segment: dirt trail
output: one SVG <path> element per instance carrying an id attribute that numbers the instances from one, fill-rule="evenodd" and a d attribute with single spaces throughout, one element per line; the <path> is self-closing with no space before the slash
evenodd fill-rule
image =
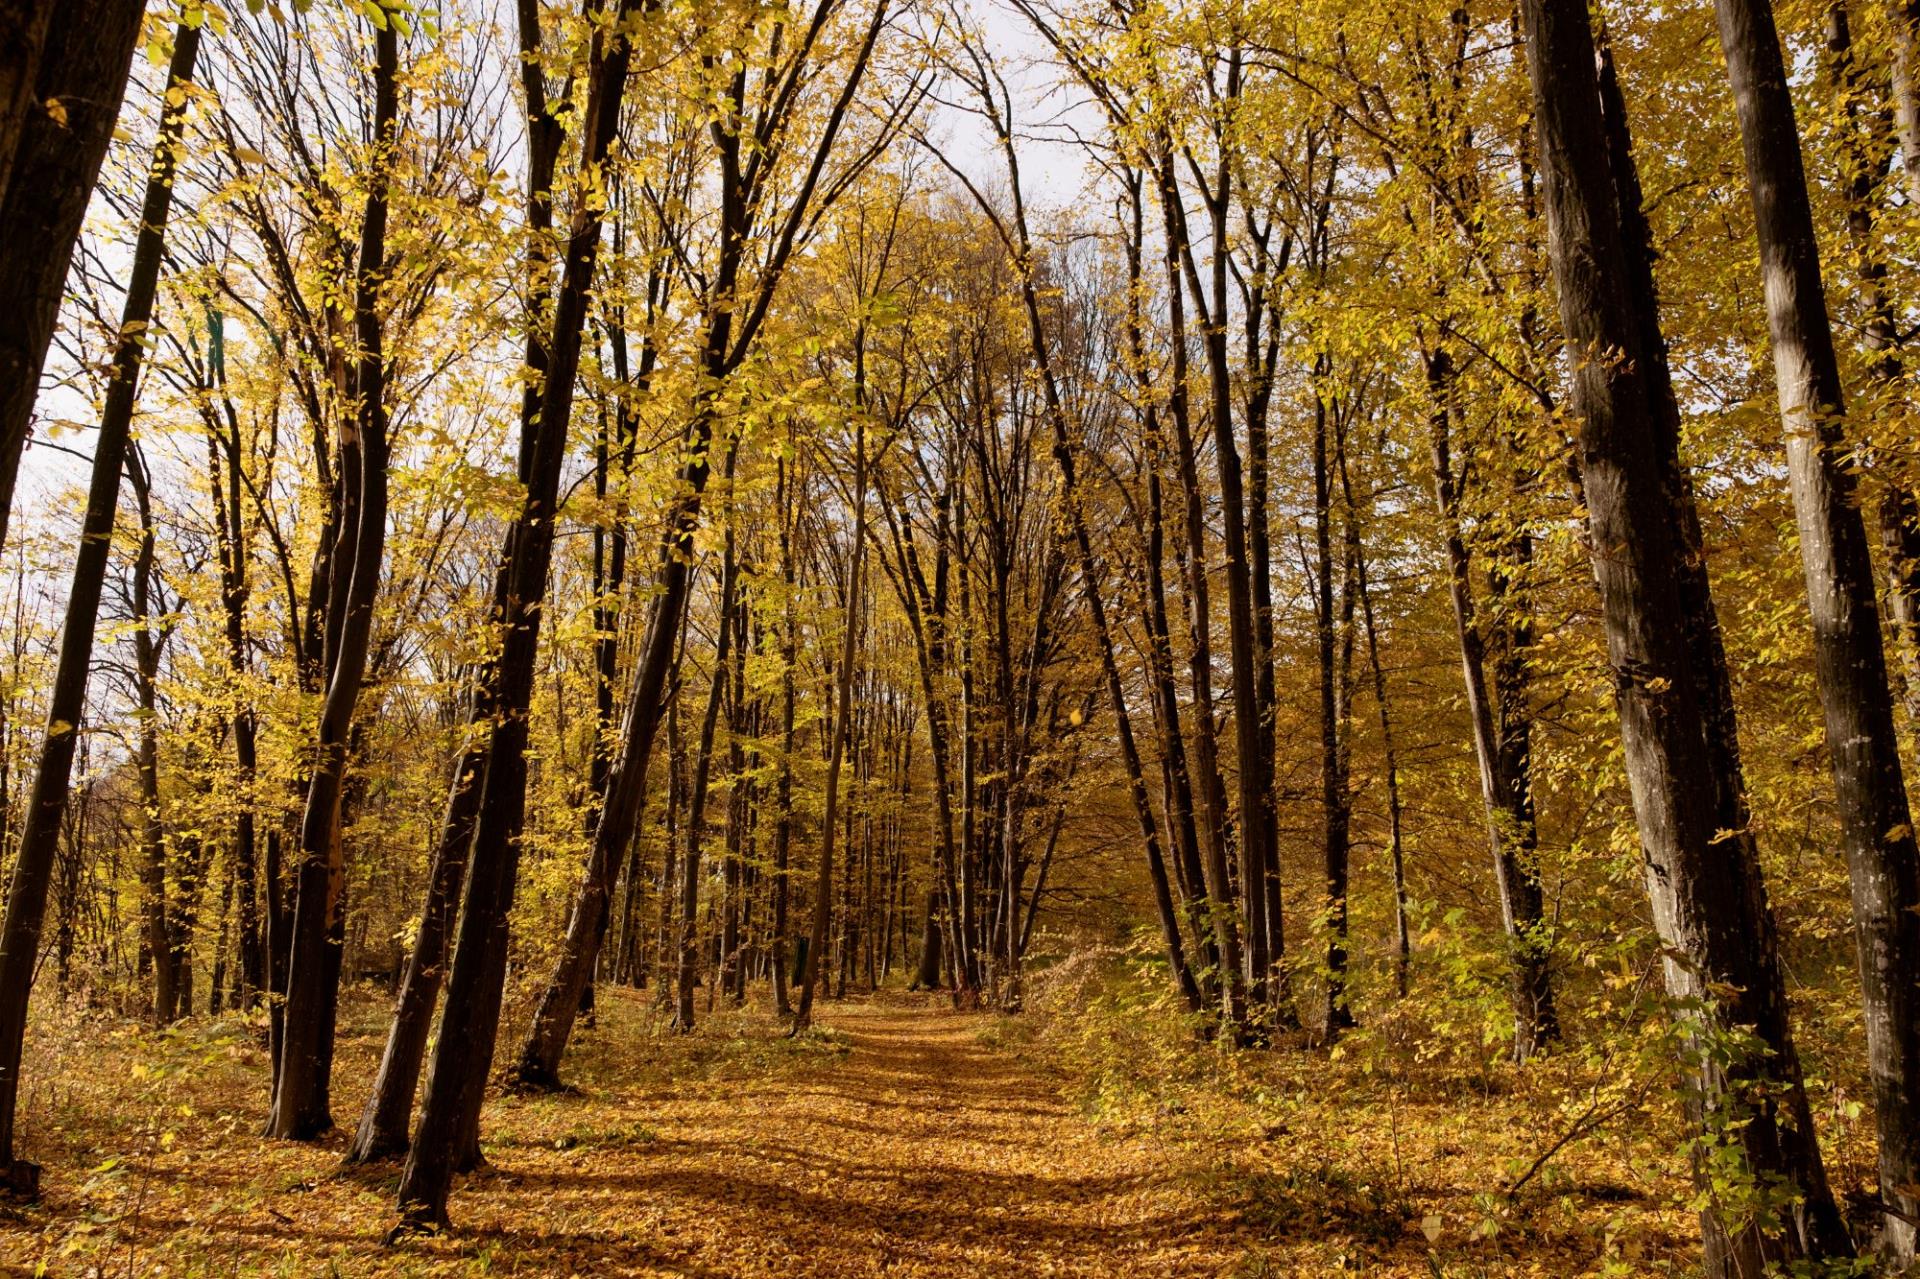
<path id="1" fill-rule="evenodd" d="M 1127 1278 L 1248 1275 L 1249 1235 L 1181 1173 L 1192 1154 L 1100 1131 L 1009 1052 L 982 1041 L 988 1017 L 953 1013 L 943 997 L 895 994 L 823 1006 L 826 1041 L 793 1046 L 761 1012 L 709 1019 L 691 1039 L 660 1038 L 641 992 L 607 991 L 600 1029 L 578 1036 L 567 1066 L 579 1092 L 493 1098 L 482 1125 L 492 1169 L 455 1186 L 451 1233 L 381 1246 L 392 1220 L 397 1167 L 341 1171 L 346 1129 L 316 1144 L 260 1141 L 264 1056 L 247 1033 L 167 1042 L 173 1066 L 156 1075 L 132 1041 L 104 1040 L 110 1058 L 36 1100 L 34 1146 L 50 1163 L 47 1197 L 36 1206 L 0 1209 L 0 1276 L 51 1275 L 329 1275 L 386 1279 L 488 1275 L 826 1279 L 856 1276 Z M 335 1117 L 358 1115 L 385 1027 L 373 1009 L 342 1037 Z"/>
<path id="2" fill-rule="evenodd" d="M 551 1244 L 593 1273 L 719 1276 L 1123 1276 L 1220 1275 L 1244 1249 L 1144 1141 L 1104 1137 L 1012 1058 L 981 1043 L 982 1018 L 948 1012 L 933 1001 L 895 999 L 829 1006 L 823 1019 L 852 1042 L 844 1063 L 799 1078 L 710 1085 L 696 1095 L 681 1086 L 622 1094 L 617 1102 L 645 1123 L 650 1138 L 585 1159 L 577 1175 L 545 1170 L 509 1172 L 458 1197 L 462 1224 L 485 1235 L 494 1211 L 518 1219 L 495 1260 L 540 1264 L 522 1250 L 526 1195 L 544 1195 L 563 1213 L 602 1204 L 604 1213 L 589 1232 L 557 1222 Z M 521 1162 L 502 1153 L 503 1170 Z"/>

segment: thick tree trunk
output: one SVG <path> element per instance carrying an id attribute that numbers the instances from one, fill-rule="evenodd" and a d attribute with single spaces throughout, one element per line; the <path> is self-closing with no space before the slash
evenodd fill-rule
<path id="1" fill-rule="evenodd" d="M 38 1166 L 15 1157 L 14 1133 L 27 1010 L 82 716 L 101 598 L 142 367 L 165 248 L 165 234 L 173 199 L 175 161 L 180 148 L 190 96 L 167 97 L 141 208 L 139 227 L 95 450 L 93 472 L 76 555 L 43 739 L 0 929 L 0 1176 L 15 1193 L 30 1196 L 37 1192 Z M 199 28 L 180 27 L 168 71 L 169 87 L 190 83 L 201 41 Z M 17 179 L 34 170 L 17 165 Z"/>
<path id="2" fill-rule="evenodd" d="M 0 226 L 7 228 L 7 251 L 0 254 L 0 545 L 5 542 L 15 484 L 73 251 L 118 115 L 142 28 L 145 0 L 62 0 L 53 6 L 30 95 L 33 103 L 59 102 L 65 118 L 59 121 L 41 105 L 26 112 L 12 156 L 11 178 L 0 191 Z"/>
<path id="3" fill-rule="evenodd" d="M 1857 480 L 1844 432 L 1844 394 L 1829 320 L 1798 129 L 1769 0 L 1716 0 L 1721 37 L 1740 121 L 1752 197 L 1793 500 L 1814 631 L 1815 661 L 1851 884 L 1868 1053 L 1874 1083 L 1882 1194 L 1889 1206 L 1884 1234 L 1888 1251 L 1903 1264 L 1914 1256 L 1920 1178 L 1920 859 L 1902 772 L 1868 536 L 1857 499 Z"/>
<path id="4" fill-rule="evenodd" d="M 7 190 L 13 161 L 30 113 L 44 108 L 34 95 L 51 18 L 60 5 L 59 0 L 14 0 L 0 9 L 0 195 Z"/>
<path id="5" fill-rule="evenodd" d="M 1721 828 L 1712 798 L 1727 786 L 1727 761 L 1709 742 L 1708 659 L 1686 643 L 1687 608 L 1680 579 L 1684 551 L 1676 533 L 1642 315 L 1637 313 L 1596 78 L 1596 52 L 1585 0 L 1524 0 L 1523 13 L 1560 310 L 1575 369 L 1572 406 L 1580 425 L 1582 476 L 1626 758 L 1656 927 L 1671 954 L 1664 966 L 1669 992 L 1700 1007 L 1702 1048 L 1690 1109 L 1707 1149 L 1730 1145 L 1747 1171 L 1792 1193 L 1797 1202 L 1774 1222 L 1703 1212 L 1709 1270 L 1715 1276 L 1759 1276 L 1768 1264 L 1849 1252 L 1850 1246 L 1826 1180 L 1791 1034 L 1774 925 L 1749 833 Z"/>

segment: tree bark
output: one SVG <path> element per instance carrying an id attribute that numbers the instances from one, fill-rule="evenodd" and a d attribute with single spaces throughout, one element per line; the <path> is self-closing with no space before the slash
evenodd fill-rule
<path id="1" fill-rule="evenodd" d="M 341 960 L 345 878 L 341 832 L 341 808 L 349 741 L 370 652 L 374 605 L 383 568 L 389 498 L 388 433 L 380 291 L 387 272 L 386 236 L 390 185 L 398 142 L 398 31 L 388 19 L 375 29 L 373 150 L 356 275 L 354 306 L 353 414 L 342 419 L 342 478 L 357 472 L 359 493 L 342 518 L 341 544 L 330 566 L 335 588 L 328 593 L 339 630 L 325 694 L 301 831 L 281 1050 L 266 1134 L 281 1139 L 308 1140 L 332 1128 L 329 1079 Z"/>
<path id="2" fill-rule="evenodd" d="M 174 174 L 191 98 L 185 94 L 166 97 L 141 209 L 139 227 L 95 450 L 93 472 L 74 565 L 45 730 L 0 929 L 0 1175 L 13 1192 L 30 1197 L 37 1192 L 38 1166 L 15 1157 L 14 1134 L 26 1016 L 82 716 L 100 603 L 117 511 L 121 475 L 126 461 L 140 375 L 148 342 L 174 187 Z M 190 84 L 200 44 L 200 29 L 183 25 L 177 32 L 167 80 L 169 88 Z M 17 178 L 34 170 L 20 165 Z"/>
<path id="3" fill-rule="evenodd" d="M 429 870 L 428 889 L 415 942 L 407 963 L 388 1036 L 371 1092 L 344 1162 L 353 1165 L 399 1156 L 408 1149 L 412 1110 L 439 993 L 446 974 L 448 949 L 456 918 L 486 763 L 486 745 L 475 742 L 461 753 Z"/>
<path id="4" fill-rule="evenodd" d="M 1472 590 L 1473 565 L 1464 530 L 1459 487 L 1451 457 L 1454 377 L 1452 353 L 1442 345 L 1426 357 L 1433 478 L 1448 562 L 1448 583 L 1503 925 L 1510 953 L 1511 999 L 1515 1015 L 1514 1060 L 1524 1063 L 1538 1047 L 1558 1036 L 1557 1017 L 1553 1003 L 1547 939 L 1543 935 L 1543 893 L 1536 862 L 1537 831 L 1526 757 L 1514 748 L 1514 727 L 1525 722 L 1525 709 L 1508 704 L 1523 691 L 1518 688 L 1495 689 L 1488 675 L 1488 645 Z"/>
<path id="5" fill-rule="evenodd" d="M 1168 374 L 1168 413 L 1173 422 L 1179 475 L 1184 498 L 1190 678 L 1193 702 L 1196 783 L 1207 825 L 1206 859 L 1203 866 L 1210 906 L 1210 944 L 1217 948 L 1224 977 L 1226 1019 L 1238 1035 L 1247 1027 L 1247 985 L 1228 863 L 1228 815 L 1216 739 L 1212 676 L 1210 595 L 1203 504 L 1190 422 L 1186 327 L 1180 264 L 1188 246 L 1182 197 L 1174 177 L 1170 140 L 1158 140 L 1154 174 L 1165 227 L 1166 302 L 1172 358 Z"/>
<path id="6" fill-rule="evenodd" d="M 63 0 L 53 6 L 31 92 L 34 103 L 59 102 L 66 118 L 63 123 L 42 107 L 27 110 L 12 157 L 11 177 L 0 200 L 0 226 L 7 227 L 7 252 L 0 255 L 0 545 L 4 545 L 15 484 L 72 255 L 120 109 L 146 6 L 143 0 Z"/>
<path id="7" fill-rule="evenodd" d="M 499 572 L 503 643 L 497 661 L 497 699 L 440 1034 L 430 1066 L 426 1093 L 399 1191 L 403 1230 L 445 1224 L 447 1197 L 457 1162 L 471 1156 L 503 999 L 510 915 L 517 881 L 519 840 L 525 816 L 528 713 L 584 324 L 598 253 L 604 211 L 583 199 L 574 211 L 550 331 L 543 353 L 545 375 L 537 410 L 522 421 L 527 496 L 502 550 Z M 612 15 L 613 29 L 592 70 L 582 129 L 582 172 L 593 176 L 604 162 L 617 130 L 633 48 L 623 27 L 642 0 L 622 0 Z M 537 5 L 525 0 L 520 7 L 523 45 L 538 23 Z M 597 837 L 605 835 L 609 819 L 603 814 Z"/>
<path id="8" fill-rule="evenodd" d="M 842 764 L 847 749 L 852 709 L 855 660 L 862 605 L 862 572 L 865 560 L 868 461 L 864 414 L 855 423 L 855 508 L 840 653 L 835 672 L 835 708 L 831 727 L 819 858 L 812 924 L 802 970 L 792 1030 L 795 1035 L 809 1028 L 823 950 L 826 944 L 831 913 L 831 885 Z"/>
<path id="9" fill-rule="evenodd" d="M 1720 827 L 1712 798 L 1727 786 L 1726 759 L 1709 744 L 1703 656 L 1685 643 L 1681 565 L 1641 316 L 1632 299 L 1628 255 L 1601 111 L 1594 40 L 1585 0 L 1524 0 L 1523 15 L 1560 312 L 1574 367 L 1572 407 L 1577 420 L 1594 571 L 1599 585 L 1626 758 L 1656 926 L 1669 951 L 1664 970 L 1670 993 L 1698 1009 L 1698 1035 L 1705 1039 L 1688 1106 L 1706 1148 L 1730 1145 L 1751 1174 L 1794 1193 L 1798 1202 L 1774 1221 L 1702 1211 L 1709 1272 L 1716 1276 L 1757 1276 L 1770 1264 L 1851 1251 L 1827 1184 L 1791 1034 L 1775 928 L 1749 834 Z"/>
<path id="10" fill-rule="evenodd" d="M 731 674 L 730 662 L 734 632 L 733 617 L 738 589 L 734 531 L 729 520 L 723 552 L 716 648 L 706 707 L 700 725 L 686 819 L 681 886 L 674 1028 L 684 1033 L 694 1028 L 694 990 L 698 977 L 698 912 L 702 848 L 706 825 L 705 811 L 712 770 L 713 750 L 721 706 Z M 730 446 L 726 464 L 727 479 L 731 479 L 736 449 Z"/>
<path id="11" fill-rule="evenodd" d="M 1826 304 L 1815 228 L 1783 57 L 1769 0 L 1716 0 L 1721 38 L 1739 117 L 1752 197 L 1790 481 L 1814 632 L 1815 662 L 1851 884 L 1868 1053 L 1874 1085 L 1887 1250 L 1903 1265 L 1914 1256 L 1920 1180 L 1920 859 L 1902 771 L 1868 536 L 1857 500 L 1857 476 L 1848 454 L 1843 389 Z"/>
<path id="12" fill-rule="evenodd" d="M 50 21 L 59 4 L 54 0 L 15 0 L 0 9 L 0 194 L 7 191 L 13 161 L 30 113 L 44 108 L 34 95 Z"/>

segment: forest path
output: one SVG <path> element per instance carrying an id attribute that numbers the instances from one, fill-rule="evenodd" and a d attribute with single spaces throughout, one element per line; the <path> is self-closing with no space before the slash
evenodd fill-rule
<path id="1" fill-rule="evenodd" d="M 645 1123 L 645 1138 L 594 1153 L 575 1174 L 513 1167 L 522 1161 L 503 1151 L 495 1158 L 509 1187 L 477 1185 L 456 1197 L 456 1220 L 483 1235 L 495 1209 L 524 1221 L 526 1194 L 544 1195 L 561 1215 L 597 1202 L 606 1209 L 590 1239 L 556 1219 L 550 1240 L 595 1273 L 718 1276 L 1121 1276 L 1218 1275 L 1244 1253 L 1244 1244 L 1148 1140 L 1105 1135 L 1078 1115 L 1043 1078 L 981 1039 L 984 1017 L 952 1012 L 941 997 L 884 996 L 824 1007 L 819 1020 L 850 1043 L 843 1061 L 795 1078 L 666 1085 L 581 1100 L 577 1131 L 590 1130 L 610 1102 Z M 535 1261 L 503 1237 L 500 1260 Z"/>

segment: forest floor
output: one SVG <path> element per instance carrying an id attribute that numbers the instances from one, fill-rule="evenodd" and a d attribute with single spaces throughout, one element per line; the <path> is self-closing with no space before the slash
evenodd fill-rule
<path id="1" fill-rule="evenodd" d="M 58 1058 L 29 1062 L 25 1147 L 46 1163 L 46 1198 L 32 1207 L 0 1207 L 0 1275 L 610 1275 L 804 1279 L 846 1276 L 1203 1276 L 1238 1279 L 1353 1271 L 1392 1277 L 1564 1274 L 1587 1270 L 1600 1250 L 1588 1238 L 1450 1254 L 1411 1193 L 1333 1169 L 1315 1139 L 1257 1132 L 1267 1171 L 1252 1171 L 1165 1124 L 1097 1122 L 996 1017 L 953 1012 L 942 997 L 895 993 L 827 1005 L 814 1035 L 786 1040 L 763 1012 L 721 1010 L 690 1037 L 664 1033 L 641 991 L 604 995 L 599 1027 L 581 1034 L 567 1066 L 577 1092 L 493 1098 L 484 1122 L 489 1169 L 455 1187 L 450 1233 L 383 1246 L 398 1170 L 341 1171 L 344 1132 L 318 1145 L 263 1142 L 265 1060 L 253 1028 L 233 1021 L 153 1033 L 117 1019 L 75 1014 Z M 383 1004 L 361 1000 L 342 1027 L 335 1115 L 349 1129 L 380 1046 Z"/>

